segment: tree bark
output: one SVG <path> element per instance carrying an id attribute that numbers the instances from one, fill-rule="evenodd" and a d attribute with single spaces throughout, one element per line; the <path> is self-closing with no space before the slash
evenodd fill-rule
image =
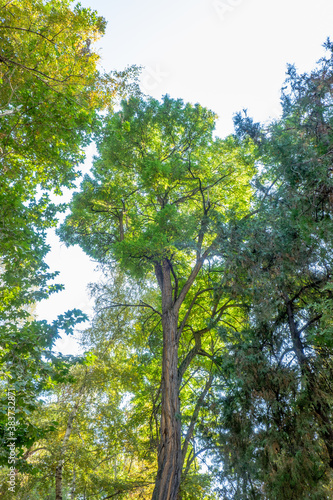
<path id="1" fill-rule="evenodd" d="M 60 458 L 57 465 L 55 475 L 55 500 L 63 500 L 62 491 L 62 485 L 63 467 L 64 461 L 63 456 L 68 442 L 72 431 L 73 423 L 75 417 L 81 401 L 83 392 L 85 387 L 85 381 L 80 389 L 78 399 L 69 415 L 67 423 L 66 429 L 61 448 Z"/>
<path id="2" fill-rule="evenodd" d="M 60 462 L 56 468 L 55 479 L 55 500 L 62 500 L 62 472 L 63 466 Z"/>
<path id="3" fill-rule="evenodd" d="M 177 297 L 177 283 L 175 283 L 175 294 L 172 287 L 171 274 L 176 278 L 169 260 L 165 259 L 162 264 L 155 262 L 155 272 L 158 283 L 161 290 L 162 300 L 163 357 L 162 362 L 162 382 L 161 387 L 162 391 L 161 412 L 160 441 L 158 453 L 158 470 L 152 500 L 177 500 L 180 486 L 182 466 L 181 431 L 181 416 L 179 392 L 181 381 L 178 371 L 178 354 L 179 340 L 182 329 L 178 330 L 179 310 L 186 296 L 201 268 L 203 263 L 209 252 L 208 248 L 202 256 L 198 255 L 197 260 L 186 282 Z"/>
<path id="4" fill-rule="evenodd" d="M 158 456 L 158 471 L 153 496 L 153 500 L 177 500 L 180 483 L 182 463 L 181 444 L 181 420 L 178 375 L 178 361 L 177 316 L 173 311 L 169 311 L 167 314 L 163 315 L 163 351 L 162 374 L 162 394 L 161 417 L 160 442 Z"/>
<path id="5" fill-rule="evenodd" d="M 181 446 L 181 420 L 179 391 L 178 368 L 178 309 L 174 305 L 172 294 L 171 273 L 171 269 L 167 261 L 164 261 L 162 266 L 156 266 L 156 274 L 162 293 L 162 305 L 163 349 L 162 372 L 162 393 L 161 414 L 160 441 L 158 453 L 158 470 L 152 500 L 177 500 L 180 483 L 182 463 Z"/>

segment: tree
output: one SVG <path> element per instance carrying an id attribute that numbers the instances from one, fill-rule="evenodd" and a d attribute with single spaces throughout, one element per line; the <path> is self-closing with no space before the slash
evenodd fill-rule
<path id="1" fill-rule="evenodd" d="M 138 498 L 147 497 L 152 490 L 154 469 L 154 457 L 151 449 L 149 435 L 149 411 L 151 407 L 151 400 L 148 385 L 143 379 L 143 371 L 140 367 L 139 360 L 145 347 L 139 337 L 135 343 L 136 330 L 133 326 L 133 338 L 131 344 L 121 339 L 119 328 L 123 320 L 119 317 L 118 330 L 114 326 L 114 310 L 107 310 L 103 316 L 97 316 L 92 326 L 85 334 L 85 347 L 91 349 L 93 343 L 95 347 L 86 353 L 84 360 L 71 367 L 70 375 L 65 382 L 51 385 L 43 395 L 44 404 L 32 417 L 43 427 L 54 427 L 25 451 L 26 468 L 22 470 L 17 480 L 16 498 L 23 500 L 33 497 L 43 499 L 47 497 L 54 498 L 54 491 L 58 499 L 79 496 L 103 498 L 110 496 Z"/>
<path id="2" fill-rule="evenodd" d="M 332 490 L 332 389 L 330 381 L 332 374 L 331 320 L 326 313 L 332 310 L 332 184 L 331 173 L 332 151 L 332 43 L 326 42 L 329 53 L 310 74 L 299 75 L 291 66 L 282 96 L 283 116 L 266 130 L 246 117 L 236 116 L 238 135 L 245 140 L 249 137 L 257 142 L 261 171 L 256 180 L 257 192 L 255 203 L 258 208 L 256 216 L 237 229 L 234 239 L 237 254 L 228 284 L 250 307 L 247 329 L 239 334 L 239 341 L 230 345 L 231 360 L 225 356 L 223 374 L 228 368 L 229 388 L 220 404 L 221 414 L 213 441 L 219 442 L 222 453 L 223 470 L 221 476 L 234 486 L 231 498 L 243 498 L 250 491 L 253 498 L 328 498 Z"/>
<path id="3" fill-rule="evenodd" d="M 160 442 L 158 453 L 158 469 L 153 499 L 177 499 L 184 457 L 192 426 L 182 451 L 180 389 L 185 372 L 196 355 L 209 356 L 202 348 L 202 339 L 211 333 L 227 311 L 237 307 L 233 300 L 224 296 L 212 279 L 214 267 L 221 268 L 221 261 L 214 258 L 217 242 L 223 241 L 223 229 L 230 219 L 236 219 L 247 215 L 251 190 L 248 182 L 253 172 L 252 149 L 250 143 L 244 148 L 233 136 L 223 140 L 213 137 L 215 114 L 197 105 L 183 104 L 182 100 L 173 100 L 166 96 L 161 103 L 152 99 L 143 100 L 133 98 L 123 103 L 121 111 L 107 118 L 102 135 L 98 142 L 99 156 L 96 160 L 90 177 L 85 177 L 80 191 L 74 195 L 70 213 L 59 234 L 67 244 L 79 244 L 89 255 L 103 263 L 114 262 L 133 278 L 144 280 L 159 291 L 159 302 L 156 308 L 142 301 L 134 305 L 153 310 L 162 325 L 163 345 L 162 361 Z M 184 337 L 192 347 L 180 360 L 180 341 Z M 196 316 L 204 298 L 206 303 L 201 317 Z"/>
<path id="4" fill-rule="evenodd" d="M 50 202 L 49 193 L 60 193 L 63 187 L 71 187 L 78 174 L 75 168 L 84 157 L 83 148 L 91 139 L 91 135 L 98 122 L 97 110 L 110 104 L 112 98 L 124 79 L 124 75 L 100 75 L 97 70 L 98 55 L 92 51 L 91 44 L 104 33 L 105 21 L 93 11 L 77 6 L 71 11 L 70 1 L 2 2 L 0 32 L 1 40 L 0 67 L 1 75 L 0 107 L 1 145 L 1 182 L 0 186 L 2 226 L 0 248 L 2 272 L 2 300 L 3 322 L 10 316 L 11 320 L 22 315 L 24 306 L 45 296 L 48 291 L 46 283 L 51 276 L 47 275 L 43 259 L 47 250 L 44 240 L 45 229 L 55 225 L 56 206 Z"/>
<path id="5" fill-rule="evenodd" d="M 71 1 L 16 0 L 12 1 L 2 0 L 0 4 L 0 160 L 1 164 L 0 197 L 1 201 L 0 262 L 1 275 L 0 288 L 0 340 L 2 348 L 0 353 L 3 400 L 6 408 L 6 383 L 8 379 L 16 389 L 17 417 L 21 424 L 18 447 L 29 442 L 36 430 L 29 428 L 29 413 L 36 402 L 36 396 L 49 376 L 57 376 L 57 363 L 62 364 L 62 359 L 56 360 L 51 351 L 59 332 L 63 327 L 70 334 L 73 320 L 85 318 L 79 311 L 66 314 L 52 325 L 34 321 L 32 310 L 36 302 L 59 290 L 62 286 L 51 284 L 57 273 L 49 273 L 44 258 L 49 249 L 45 241 L 46 230 L 57 225 L 56 215 L 65 208 L 52 201 L 50 195 L 59 194 L 64 187 L 71 187 L 79 174 L 76 167 L 84 157 L 83 147 L 88 144 L 99 122 L 98 110 L 110 107 L 117 90 L 124 89 L 131 70 L 111 75 L 100 74 L 97 65 L 99 57 L 92 47 L 93 42 L 103 35 L 106 21 L 90 9 L 85 9 L 78 5 L 71 9 Z"/>

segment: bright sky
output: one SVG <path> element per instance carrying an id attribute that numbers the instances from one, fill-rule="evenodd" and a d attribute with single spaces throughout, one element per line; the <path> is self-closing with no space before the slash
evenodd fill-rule
<path id="1" fill-rule="evenodd" d="M 287 63 L 294 63 L 299 71 L 310 71 L 324 52 L 322 46 L 327 37 L 333 38 L 333 0 L 105 0 L 80 0 L 83 6 L 92 8 L 108 20 L 107 33 L 99 45 L 103 69 L 109 71 L 115 69 L 121 70 L 134 63 L 145 68 L 142 74 L 142 91 L 159 99 L 165 94 L 208 107 L 218 114 L 217 135 L 224 136 L 233 131 L 232 115 L 245 107 L 256 121 L 264 121 L 278 116 L 280 90 L 284 80 Z M 60 270 L 57 282 L 65 284 L 66 290 L 38 305 L 37 312 L 40 318 L 51 321 L 64 311 L 77 307 L 90 314 L 92 305 L 86 290 L 87 284 L 99 278 L 94 271 L 96 265 L 87 258 L 79 248 L 66 248 L 60 244 L 55 236 L 50 234 L 49 240 L 52 250 L 47 260 L 51 270 Z M 72 353 L 76 346 L 70 338 L 57 343 L 56 349 L 65 353 Z M 87 171 L 91 165 L 92 147 L 88 151 L 86 163 L 81 170 Z"/>

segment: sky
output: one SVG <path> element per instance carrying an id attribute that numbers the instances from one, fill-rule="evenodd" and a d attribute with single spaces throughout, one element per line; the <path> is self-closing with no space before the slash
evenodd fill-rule
<path id="1" fill-rule="evenodd" d="M 294 64 L 300 72 L 311 71 L 318 59 L 325 54 L 322 45 L 329 36 L 333 40 L 333 0 L 104 0 L 81 0 L 81 5 L 95 10 L 108 21 L 106 34 L 96 46 L 101 57 L 101 66 L 107 71 L 122 70 L 131 65 L 142 66 L 141 85 L 143 92 L 158 99 L 167 94 L 174 98 L 181 98 L 186 102 L 199 103 L 218 114 L 216 133 L 221 137 L 233 132 L 232 114 L 245 108 L 256 121 L 265 122 L 280 116 L 280 90 L 283 85 L 287 64 Z M 65 290 L 38 304 L 37 311 L 39 319 L 53 320 L 68 309 L 79 308 L 91 315 L 93 303 L 87 292 L 87 285 L 101 278 L 96 265 L 77 247 L 66 248 L 51 231 L 47 239 L 52 249 L 46 260 L 51 270 L 60 272 L 56 282 L 65 284 Z M 70 338 L 64 338 L 56 344 L 56 349 L 66 354 L 77 352 L 77 344 Z M 87 159 L 80 169 L 83 173 L 89 171 L 95 148 L 92 144 L 87 151 Z M 67 192 L 63 199 L 69 201 L 71 193 Z"/>

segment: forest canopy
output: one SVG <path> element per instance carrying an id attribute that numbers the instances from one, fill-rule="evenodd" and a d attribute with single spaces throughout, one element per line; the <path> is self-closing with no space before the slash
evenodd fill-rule
<path id="1" fill-rule="evenodd" d="M 4 1 L 0 6 L 0 55 L 1 260 L 0 309 L 1 411 L 0 498 L 68 499 L 149 498 L 153 500 L 220 499 L 325 499 L 333 496 L 332 352 L 333 130 L 333 43 L 326 41 L 325 55 L 311 72 L 300 74 L 290 65 L 281 95 L 282 116 L 264 125 L 256 122 L 244 111 L 234 114 L 234 133 L 220 139 L 215 132 L 217 116 L 210 109 L 165 95 L 160 101 L 142 93 L 136 84 L 137 67 L 105 75 L 100 69 L 93 43 L 105 32 L 106 21 L 94 11 L 64 0 L 35 1 Z M 84 355 L 73 357 L 54 353 L 53 346 L 61 331 L 69 335 L 87 316 L 80 310 L 65 311 L 52 325 L 34 318 L 35 303 L 60 289 L 45 262 L 47 228 L 58 226 L 57 233 L 66 245 L 78 245 L 99 264 L 105 279 L 90 285 L 95 302 L 94 314 L 81 339 Z M 76 184 L 86 145 L 94 139 L 98 150 L 89 174 Z M 66 186 L 74 192 L 68 208 L 54 201 Z M 65 219 L 59 227 L 58 214 L 67 210 Z"/>

